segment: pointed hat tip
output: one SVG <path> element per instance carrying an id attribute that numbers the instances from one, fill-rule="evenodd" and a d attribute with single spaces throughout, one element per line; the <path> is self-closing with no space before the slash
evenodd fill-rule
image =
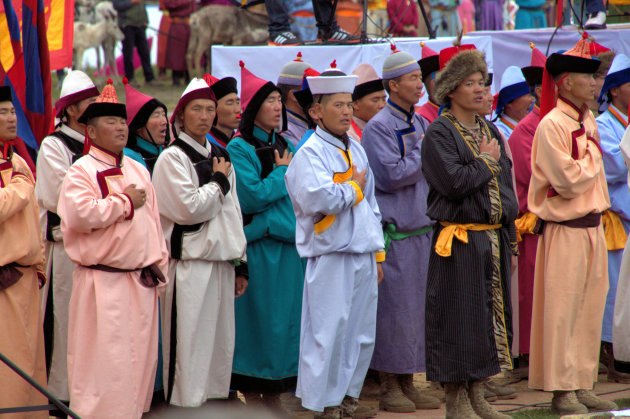
<path id="1" fill-rule="evenodd" d="M 243 68 L 245 67 L 245 63 L 241 60 L 239 60 L 239 65 L 242 69 Z"/>
<path id="2" fill-rule="evenodd" d="M 330 65 L 332 69 L 333 67 L 333 69 L 337 67 L 336 60 L 335 58 L 331 64 Z"/>
<path id="3" fill-rule="evenodd" d="M 420 44 L 421 48 L 424 48 L 426 45 L 424 41 L 421 41 Z"/>
<path id="4" fill-rule="evenodd" d="M 128 77 L 123 77 L 122 81 L 123 85 L 128 85 L 129 83 L 128 79 L 126 78 Z"/>
<path id="5" fill-rule="evenodd" d="M 109 85 L 113 85 L 113 81 L 112 78 L 108 78 L 107 83 Z"/>
<path id="6" fill-rule="evenodd" d="M 535 49 L 535 44 L 533 42 L 529 42 L 529 46 L 532 50 Z"/>

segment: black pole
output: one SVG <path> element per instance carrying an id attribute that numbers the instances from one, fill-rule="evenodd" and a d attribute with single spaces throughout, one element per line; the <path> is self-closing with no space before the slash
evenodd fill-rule
<path id="1" fill-rule="evenodd" d="M 368 42 L 367 28 L 368 18 L 368 0 L 363 0 L 363 17 L 360 41 L 361 44 L 364 44 Z"/>
<path id="2" fill-rule="evenodd" d="M 417 0 L 420 9 L 427 28 L 429 36 L 429 39 L 435 39 L 436 37 L 435 31 L 431 25 L 430 19 L 429 18 L 427 14 L 423 3 L 422 0 Z"/>
<path id="3" fill-rule="evenodd" d="M 59 400 L 38 383 L 31 377 L 23 371 L 20 368 L 7 358 L 6 358 L 4 354 L 0 352 L 0 360 L 3 362 L 13 370 L 32 386 L 49 399 L 56 406 L 64 413 L 70 416 L 75 419 L 82 419 L 77 414 L 72 411 Z"/>

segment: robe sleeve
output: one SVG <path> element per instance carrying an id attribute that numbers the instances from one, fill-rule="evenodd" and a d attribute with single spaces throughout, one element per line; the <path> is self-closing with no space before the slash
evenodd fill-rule
<path id="1" fill-rule="evenodd" d="M 624 182 L 626 181 L 628 170 L 625 164 L 619 143 L 619 138 L 616 138 L 614 129 L 604 122 L 598 120 L 598 129 L 601 142 L 600 145 L 602 149 L 604 166 L 607 182 L 610 184 Z"/>
<path id="2" fill-rule="evenodd" d="M 406 152 L 405 156 L 401 157 L 398 143 L 395 136 L 395 132 L 388 130 L 380 124 L 371 124 L 363 133 L 362 145 L 364 148 L 373 171 L 379 189 L 392 192 L 416 183 L 422 178 L 421 150 L 422 140 L 419 140 L 411 149 Z"/>
<path id="3" fill-rule="evenodd" d="M 176 223 L 184 225 L 188 225 L 206 222 L 213 219 L 220 211 L 225 200 L 224 194 L 219 184 L 212 181 L 202 186 L 196 187 L 189 171 L 182 159 L 187 158 L 175 150 L 171 151 L 167 150 L 161 155 L 156 164 L 152 178 L 156 189 L 160 213 Z M 228 178 L 232 177 L 234 173 L 230 173 Z"/>
<path id="4" fill-rule="evenodd" d="M 422 143 L 422 158 L 423 172 L 428 182 L 442 195 L 452 200 L 459 200 L 487 186 L 492 177 L 500 173 L 501 168 L 494 158 L 482 152 L 478 157 L 467 163 L 463 162 L 460 156 L 455 141 L 447 130 L 434 129 L 430 127 Z"/>
<path id="5" fill-rule="evenodd" d="M 38 154 L 37 165 L 37 170 L 38 176 L 35 189 L 39 205 L 46 210 L 57 214 L 57 206 L 63 180 L 70 165 L 67 156 L 60 147 L 66 147 L 54 140 L 47 139 L 43 141 L 42 145 Z"/>
<path id="6" fill-rule="evenodd" d="M 260 166 L 258 158 L 254 152 L 248 152 L 247 148 L 254 149 L 249 144 L 245 144 L 243 141 L 237 140 L 228 144 L 228 150 L 233 165 L 237 173 L 236 179 L 238 191 L 239 201 L 243 212 L 247 214 L 253 214 L 262 212 L 276 201 L 286 196 L 287 192 L 284 182 L 284 177 L 288 166 L 279 166 L 274 168 L 265 179 L 260 179 Z M 294 152 L 292 146 L 289 151 Z"/>
<path id="7" fill-rule="evenodd" d="M 20 211 L 22 211 L 28 204 L 33 194 L 34 186 L 32 181 L 23 175 L 19 174 L 20 175 L 13 175 L 10 181 L 10 183 L 3 188 L 0 188 L 0 223 L 4 222 Z"/>
<path id="8" fill-rule="evenodd" d="M 293 204 L 299 208 L 305 216 L 309 216 L 337 214 L 351 207 L 360 201 L 354 186 L 350 182 L 338 183 L 333 183 L 333 173 L 325 165 L 320 156 L 313 153 L 307 148 L 302 148 L 300 158 L 291 162 L 293 173 L 292 177 L 289 181 L 289 186 L 292 187 Z"/>
<path id="9" fill-rule="evenodd" d="M 71 166 L 63 182 L 58 205 L 59 214 L 62 221 L 62 232 L 64 228 L 83 233 L 89 233 L 94 230 L 101 229 L 133 217 L 133 205 L 130 198 L 126 195 L 121 193 L 112 193 L 103 199 L 99 198 L 98 191 L 94 188 L 95 176 L 89 176 L 81 166 Z"/>
<path id="10" fill-rule="evenodd" d="M 536 159 L 532 163 L 532 168 L 535 163 L 542 172 L 556 192 L 563 197 L 569 199 L 576 198 L 589 190 L 596 181 L 602 166 L 602 157 L 598 147 L 588 140 L 585 155 L 580 159 L 576 160 L 571 157 L 570 138 L 567 138 L 567 134 L 561 130 L 553 120 L 547 118 L 539 126 L 536 133 L 537 147 Z"/>

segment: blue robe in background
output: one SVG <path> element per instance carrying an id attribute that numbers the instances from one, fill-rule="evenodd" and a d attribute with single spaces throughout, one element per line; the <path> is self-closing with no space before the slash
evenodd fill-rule
<path id="1" fill-rule="evenodd" d="M 596 118 L 600 139 L 604 166 L 611 205 L 610 209 L 620 217 L 626 233 L 630 232 L 630 194 L 627 183 L 628 175 L 628 170 L 619 146 L 626 129 L 622 122 L 618 120 L 611 110 L 615 110 L 617 114 L 624 115 L 611 104 L 606 111 Z M 608 251 L 608 265 L 609 287 L 604 314 L 601 341 L 612 342 L 612 334 L 615 299 L 621 264 L 623 249 Z"/>
<path id="2" fill-rule="evenodd" d="M 414 113 L 403 109 L 388 100 L 387 105 L 368 122 L 363 132 L 361 144 L 365 150 L 375 179 L 376 195 L 387 237 L 390 230 L 412 235 L 400 240 L 392 240 L 383 266 L 384 280 L 379 287 L 376 342 L 371 367 L 379 371 L 400 374 L 411 374 L 425 371 L 425 341 L 424 334 L 425 298 L 428 262 L 430 253 L 433 221 L 426 215 L 428 185 L 422 173 L 421 154 L 422 137 L 429 123 Z"/>
<path id="3" fill-rule="evenodd" d="M 244 227 L 247 244 L 247 257 L 249 273 L 248 287 L 245 293 L 235 301 L 235 313 L 236 335 L 233 367 L 232 388 L 247 392 L 280 392 L 294 389 L 298 368 L 301 307 L 305 265 L 295 248 L 295 215 L 283 180 L 287 166 L 276 166 L 265 178 L 261 179 L 262 167 L 254 146 L 241 137 L 236 137 L 229 142 L 227 149 L 236 173 L 237 192 L 242 212 L 253 217 Z M 253 134 L 267 144 L 269 134 L 254 126 Z M 274 133 L 271 144 L 278 140 Z M 288 150 L 294 152 L 293 146 L 289 143 Z"/>
<path id="4" fill-rule="evenodd" d="M 345 143 L 318 127 L 313 135 L 296 154 L 288 168 L 285 180 L 297 219 L 296 242 L 299 254 L 308 260 L 303 294 L 299 368 L 296 395 L 302 398 L 302 405 L 310 410 L 323 411 L 326 406 L 339 406 L 346 395 L 358 398 L 373 352 L 376 327 L 377 293 L 377 270 L 375 253 L 380 259 L 384 244 L 380 221 L 381 217 L 374 194 L 374 179 L 364 151 L 360 144 L 352 139 Z M 367 168 L 364 192 L 352 181 L 352 163 L 361 171 Z"/>

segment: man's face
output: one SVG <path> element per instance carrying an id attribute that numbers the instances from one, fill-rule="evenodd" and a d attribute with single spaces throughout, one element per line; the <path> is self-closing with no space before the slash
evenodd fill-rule
<path id="1" fill-rule="evenodd" d="M 491 92 L 491 87 L 489 86 L 485 86 L 484 89 L 484 100 L 483 104 L 482 109 L 479 113 L 480 116 L 484 117 L 491 114 L 492 113 L 492 109 L 494 97 Z"/>
<path id="2" fill-rule="evenodd" d="M 352 102 L 352 98 L 350 93 L 336 93 L 322 99 L 322 103 L 317 103 L 314 107 L 316 116 L 331 133 L 338 136 L 344 135 L 350 127 L 353 113 Z"/>
<path id="3" fill-rule="evenodd" d="M 0 140 L 13 140 L 17 135 L 17 118 L 14 106 L 11 101 L 4 101 L 0 103 Z"/>
<path id="4" fill-rule="evenodd" d="M 485 81 L 482 73 L 478 72 L 470 75 L 462 81 L 454 91 L 448 95 L 454 105 L 458 106 L 465 111 L 474 112 L 481 114 L 484 112 L 485 99 Z"/>
<path id="5" fill-rule="evenodd" d="M 528 113 L 535 99 L 531 94 L 526 94 L 516 99 L 509 103 L 505 107 L 505 114 L 517 121 L 519 121 L 525 117 Z"/>
<path id="6" fill-rule="evenodd" d="M 622 112 L 627 112 L 630 105 L 630 81 L 619 86 L 612 88 L 610 91 L 613 96 L 613 101 L 617 102 Z"/>
<path id="7" fill-rule="evenodd" d="M 596 87 L 595 81 L 593 74 L 581 73 L 570 73 L 568 78 L 570 78 L 569 83 L 568 82 L 571 95 L 580 102 L 585 103 L 594 99 Z"/>
<path id="8" fill-rule="evenodd" d="M 184 130 L 187 134 L 196 139 L 204 138 L 210 131 L 216 115 L 216 104 L 212 99 L 199 98 L 191 101 L 186 105 L 181 115 Z"/>
<path id="9" fill-rule="evenodd" d="M 396 81 L 390 82 L 391 90 L 403 103 L 407 107 L 412 107 L 418 102 L 422 94 L 423 85 L 422 82 L 422 72 L 418 69 L 402 76 Z"/>
<path id="10" fill-rule="evenodd" d="M 381 110 L 384 108 L 386 101 L 386 94 L 384 90 L 371 93 L 359 99 L 353 103 L 353 115 L 367 122 Z"/>
<path id="11" fill-rule="evenodd" d="M 217 125 L 222 128 L 233 130 L 238 129 L 241 118 L 241 111 L 240 100 L 237 94 L 231 93 L 218 100 L 217 111 L 217 119 L 218 117 Z"/>
<path id="12" fill-rule="evenodd" d="M 149 133 L 151 139 L 158 145 L 165 144 L 166 140 L 168 121 L 166 113 L 162 107 L 158 106 L 152 113 L 147 121 L 146 125 L 138 131 L 138 132 L 142 138 L 149 139 Z"/>
<path id="13" fill-rule="evenodd" d="M 94 119 L 88 123 L 87 131 L 90 139 L 98 146 L 115 154 L 120 154 L 123 150 L 127 143 L 128 135 L 128 127 L 125 119 L 117 116 L 101 116 Z"/>
<path id="14" fill-rule="evenodd" d="M 282 113 L 282 101 L 280 93 L 277 90 L 268 95 L 266 99 L 263 102 L 255 118 L 255 124 L 267 132 L 270 132 L 281 125 Z"/>

